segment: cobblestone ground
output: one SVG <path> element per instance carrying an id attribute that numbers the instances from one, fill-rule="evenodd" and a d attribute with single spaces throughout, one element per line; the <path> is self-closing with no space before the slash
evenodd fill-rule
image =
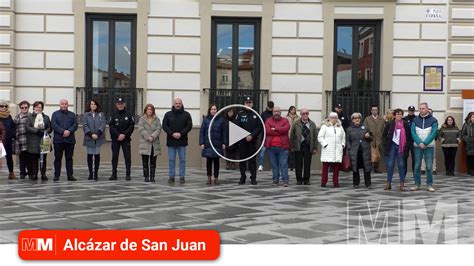
<path id="1" fill-rule="evenodd" d="M 76 182 L 67 182 L 63 176 L 59 183 L 49 182 L 23 180 L 7 181 L 5 170 L 0 173 L 0 243 L 16 243 L 19 231 L 26 229 L 214 229 L 220 231 L 222 243 L 232 244 L 251 243 L 289 243 L 312 244 L 347 243 L 380 243 L 474 243 L 474 185 L 471 177 L 464 175 L 450 177 L 438 174 L 435 178 L 436 192 L 430 193 L 425 190 L 414 192 L 399 192 L 397 184 L 392 191 L 383 191 L 385 174 L 374 174 L 373 179 L 374 190 L 352 188 L 352 176 L 348 173 L 341 174 L 341 188 L 334 188 L 329 183 L 327 188 L 320 187 L 320 172 L 313 172 L 311 186 L 296 186 L 294 172 L 290 173 L 290 187 L 271 187 L 271 171 L 265 171 L 258 174 L 258 185 L 237 185 L 239 177 L 238 171 L 221 170 L 221 185 L 205 185 L 206 175 L 203 169 L 187 169 L 186 184 L 168 185 L 165 169 L 158 169 L 157 183 L 144 183 L 140 168 L 133 168 L 131 181 L 125 181 L 119 170 L 119 181 L 108 181 L 110 166 L 104 165 L 99 175 L 99 182 L 88 181 L 86 167 L 75 166 Z M 399 213 L 403 210 L 425 214 L 416 216 L 419 220 L 413 227 L 402 226 Z M 360 222 L 365 226 L 366 234 L 361 237 L 352 228 Z M 441 203 L 453 203 L 444 217 Z M 423 232 L 427 222 L 428 228 L 435 228 L 435 234 Z M 434 222 L 429 224 L 433 220 L 451 222 L 437 227 Z"/>

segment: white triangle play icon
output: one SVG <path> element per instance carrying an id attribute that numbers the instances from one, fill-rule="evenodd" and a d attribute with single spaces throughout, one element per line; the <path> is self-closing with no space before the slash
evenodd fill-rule
<path id="1" fill-rule="evenodd" d="M 251 134 L 251 133 L 244 129 L 238 126 L 232 122 L 229 122 L 229 146 L 233 145 L 234 144 L 244 138 Z"/>

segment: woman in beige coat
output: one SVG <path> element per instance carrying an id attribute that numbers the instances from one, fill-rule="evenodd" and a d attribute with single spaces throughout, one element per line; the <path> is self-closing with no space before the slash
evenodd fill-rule
<path id="1" fill-rule="evenodd" d="M 158 155 L 161 155 L 161 152 L 159 136 L 161 131 L 161 124 L 160 119 L 156 116 L 155 111 L 155 107 L 151 104 L 147 104 L 144 110 L 144 114 L 140 117 L 138 125 L 138 131 L 141 137 L 139 147 L 139 154 L 142 155 L 143 170 L 143 174 L 146 182 L 155 182 L 156 160 Z"/>

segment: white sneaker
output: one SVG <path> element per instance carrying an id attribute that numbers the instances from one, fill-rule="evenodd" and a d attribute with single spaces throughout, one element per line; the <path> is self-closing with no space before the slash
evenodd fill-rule
<path id="1" fill-rule="evenodd" d="M 427 190 L 430 192 L 435 192 L 435 189 L 431 186 L 429 186 Z"/>
<path id="2" fill-rule="evenodd" d="M 258 171 L 261 172 L 263 171 L 263 167 L 261 164 L 258 168 Z"/>

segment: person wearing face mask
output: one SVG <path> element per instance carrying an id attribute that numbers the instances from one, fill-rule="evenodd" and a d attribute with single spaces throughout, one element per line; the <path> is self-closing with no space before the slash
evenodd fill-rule
<path id="1" fill-rule="evenodd" d="M 39 101 L 33 102 L 33 113 L 29 115 L 28 120 L 26 125 L 27 137 L 27 149 L 30 156 L 27 165 L 28 171 L 32 176 L 32 180 L 37 180 L 38 178 L 39 165 L 38 163 L 40 156 L 40 144 L 45 134 L 49 135 L 52 131 L 50 117 L 43 113 L 44 102 Z M 46 171 L 46 154 L 42 154 L 43 157 L 41 161 L 41 180 L 47 181 L 48 179 L 45 173 Z"/>
<path id="2" fill-rule="evenodd" d="M 379 114 L 379 109 L 377 105 L 371 105 L 370 109 L 371 115 L 367 116 L 364 120 L 364 125 L 373 135 L 373 140 L 371 143 L 371 160 L 373 167 L 375 173 L 380 173 L 382 172 L 379 167 L 380 161 L 380 150 L 382 146 L 382 136 L 384 128 L 385 122 L 383 118 Z"/>
<path id="3" fill-rule="evenodd" d="M 151 104 L 147 104 L 144 109 L 144 114 L 140 117 L 138 125 L 138 131 L 141 137 L 139 147 L 139 154 L 142 155 L 142 161 L 144 181 L 147 182 L 155 182 L 156 164 L 157 156 L 161 154 L 161 148 L 160 143 L 159 136 L 161 132 L 161 123 L 159 118 L 155 113 L 155 107 Z"/>
<path id="4" fill-rule="evenodd" d="M 288 134 L 290 127 L 288 120 L 281 116 L 281 109 L 277 106 L 273 108 L 273 116 L 269 118 L 265 121 L 266 137 L 264 144 L 268 152 L 270 160 L 272 171 L 273 186 L 278 186 L 280 178 L 281 177 L 284 187 L 288 187 L 289 183 L 288 170 L 288 162 L 289 140 Z"/>
<path id="5" fill-rule="evenodd" d="M 360 178 L 359 169 L 363 167 L 364 173 L 364 182 L 367 189 L 372 189 L 371 178 L 371 172 L 372 168 L 371 159 L 371 141 L 373 140 L 373 136 L 371 132 L 361 123 L 362 115 L 359 113 L 353 113 L 351 116 L 352 124 L 347 130 L 346 139 L 346 143 L 351 161 L 352 168 L 353 174 L 353 184 L 354 188 L 358 188 L 360 183 Z"/>
<path id="6" fill-rule="evenodd" d="M 19 161 L 20 175 L 20 179 L 25 179 L 27 174 L 31 180 L 33 177 L 32 173 L 27 173 L 27 166 L 28 160 L 30 156 L 27 150 L 27 136 L 26 127 L 28 120 L 30 103 L 27 101 L 21 101 L 18 105 L 21 111 L 15 116 L 14 120 L 13 120 L 16 126 L 16 136 L 15 138 L 17 142 L 19 150 Z"/>
<path id="7" fill-rule="evenodd" d="M 10 180 L 15 180 L 17 179 L 14 173 L 13 153 L 12 148 L 13 139 L 15 138 L 16 134 L 16 127 L 12 117 L 10 114 L 9 105 L 7 101 L 2 99 L 0 102 L 0 123 L 5 127 L 5 133 L 4 146 L 7 153 L 6 156 L 7 165 L 9 173 L 8 178 Z"/>
<path id="8" fill-rule="evenodd" d="M 343 127 L 341 122 L 338 118 L 338 114 L 334 112 L 331 112 L 328 118 L 323 121 L 321 128 L 318 134 L 318 142 L 322 145 L 321 156 L 321 161 L 323 165 L 321 180 L 321 187 L 326 187 L 328 180 L 329 167 L 332 166 L 333 172 L 333 183 L 334 187 L 339 187 L 339 172 L 341 165 L 343 154 L 344 147 L 346 146 L 346 134 Z"/>
<path id="9" fill-rule="evenodd" d="M 214 184 L 219 185 L 220 183 L 219 178 L 219 168 L 220 164 L 219 159 L 219 154 L 223 156 L 226 148 L 226 142 L 228 138 L 227 134 L 228 130 L 227 129 L 226 122 L 222 116 L 214 117 L 218 111 L 218 106 L 212 103 L 209 107 L 207 115 L 204 119 L 201 126 L 200 130 L 199 139 L 199 144 L 202 151 L 201 156 L 206 159 L 207 181 L 208 186 L 212 184 L 212 176 L 214 176 Z M 212 127 L 210 130 L 210 136 L 209 133 L 209 127 L 211 126 L 211 122 L 213 118 Z M 214 172 L 212 170 L 214 164 Z"/>

